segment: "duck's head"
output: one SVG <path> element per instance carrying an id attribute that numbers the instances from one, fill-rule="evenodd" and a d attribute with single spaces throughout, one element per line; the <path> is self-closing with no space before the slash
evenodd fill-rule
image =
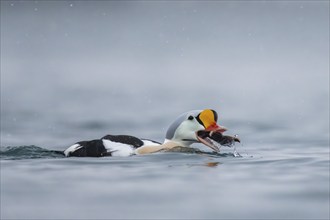
<path id="1" fill-rule="evenodd" d="M 199 142 L 209 147 L 213 150 L 218 152 L 219 148 L 210 142 L 206 141 L 202 136 L 205 132 L 203 131 L 212 132 L 218 132 L 222 133 L 227 130 L 226 128 L 221 126 L 217 124 L 218 117 L 217 112 L 211 109 L 206 109 L 204 110 L 196 110 L 187 112 L 180 115 L 170 126 L 167 131 L 166 136 L 165 142 L 172 141 L 177 143 L 183 146 L 188 146 L 194 143 Z"/>

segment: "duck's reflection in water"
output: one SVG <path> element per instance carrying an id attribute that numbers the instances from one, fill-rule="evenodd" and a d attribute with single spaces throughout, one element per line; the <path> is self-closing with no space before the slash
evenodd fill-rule
<path id="1" fill-rule="evenodd" d="M 219 162 L 208 162 L 204 164 L 204 166 L 211 167 L 216 167 L 220 164 L 222 163 Z"/>

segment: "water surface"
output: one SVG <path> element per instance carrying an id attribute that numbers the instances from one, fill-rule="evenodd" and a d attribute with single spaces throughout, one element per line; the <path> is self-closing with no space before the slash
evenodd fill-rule
<path id="1" fill-rule="evenodd" d="M 1 198 L 1 219 L 254 219 L 329 219 L 329 2 L 325 1 L 227 1 L 171 1 L 167 2 L 121 1 L 1 1 Z M 128 134 L 163 142 L 168 125 L 185 110 L 212 108 L 218 111 L 220 124 L 229 128 L 228 135 L 238 134 L 243 143 L 235 146 L 242 157 L 234 157 L 232 148 L 224 148 L 220 155 L 211 153 L 209 149 L 198 144 L 193 146 L 207 153 L 169 152 L 123 158 L 66 158 L 52 150 L 60 151 L 78 141 L 100 138 L 107 134 Z"/>

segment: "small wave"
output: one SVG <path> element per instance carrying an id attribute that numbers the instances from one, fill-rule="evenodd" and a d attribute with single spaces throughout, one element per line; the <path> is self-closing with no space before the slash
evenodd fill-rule
<path id="1" fill-rule="evenodd" d="M 0 149 L 0 158 L 6 160 L 15 160 L 26 159 L 47 158 L 63 158 L 64 156 L 63 152 L 61 151 L 50 150 L 42 148 L 37 146 L 32 145 L 30 146 L 12 146 L 1 148 Z"/>

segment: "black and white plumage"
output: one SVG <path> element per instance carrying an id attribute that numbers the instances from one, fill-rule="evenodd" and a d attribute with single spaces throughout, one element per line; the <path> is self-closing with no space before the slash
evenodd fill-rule
<path id="1" fill-rule="evenodd" d="M 222 143 L 226 143 L 225 138 L 232 141 L 239 141 L 239 139 L 235 139 L 230 136 L 224 136 L 221 134 L 227 130 L 227 129 L 217 124 L 218 115 L 214 110 L 208 109 L 203 110 L 195 110 L 184 113 L 177 118 L 169 127 L 167 131 L 165 141 L 161 143 L 147 139 L 143 139 L 128 135 L 107 135 L 100 139 L 85 141 L 81 141 L 74 144 L 64 151 L 64 156 L 89 157 L 116 156 L 130 156 L 136 154 L 144 154 L 157 152 L 171 149 L 175 147 L 188 147 L 194 143 L 201 143 L 209 147 L 214 151 L 219 152 L 219 147 L 213 142 Z"/>
<path id="2" fill-rule="evenodd" d="M 85 157 L 87 156 L 91 157 L 114 156 L 128 156 L 136 154 L 135 150 L 146 145 L 151 146 L 155 145 L 156 146 L 161 144 L 158 142 L 146 139 L 141 139 L 133 136 L 127 135 L 107 135 L 102 138 L 94 140 L 86 141 L 81 141 L 74 144 L 64 151 L 64 155 L 67 156 Z"/>

